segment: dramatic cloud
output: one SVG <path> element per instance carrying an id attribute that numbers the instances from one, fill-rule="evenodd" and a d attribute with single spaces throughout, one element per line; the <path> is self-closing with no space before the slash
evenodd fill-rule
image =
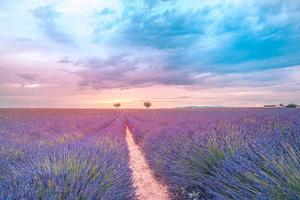
<path id="1" fill-rule="evenodd" d="M 82 87 L 91 87 L 98 90 L 104 89 L 115 88 L 127 89 L 135 87 L 143 87 L 157 84 L 170 85 L 189 85 L 194 84 L 194 81 L 192 75 L 178 70 L 174 71 L 167 71 L 164 67 L 165 63 L 158 59 L 154 59 L 148 55 L 143 55 L 142 57 L 138 57 L 129 55 L 120 55 L 118 56 L 110 57 L 107 59 L 92 58 L 85 61 L 81 63 L 82 68 L 74 73 L 81 77 L 81 82 L 78 84 Z"/>
<path id="2" fill-rule="evenodd" d="M 176 105 L 204 103 L 231 105 L 248 104 L 259 105 L 267 101 L 271 103 L 290 101 L 296 102 L 300 101 L 299 93 L 300 65 L 300 1 L 296 0 L 283 1 L 279 0 L 254 1 L 240 0 L 214 0 L 210 1 L 196 0 L 135 0 L 131 1 L 121 0 L 101 1 L 67 0 L 63 1 L 55 0 L 44 1 L 38 0 L 19 1 L 15 0 L 4 0 L 0 5 L 0 78 L 1 97 L 8 104 L 22 104 L 22 99 L 14 100 L 12 96 L 38 96 L 47 93 L 49 99 L 54 96 L 60 100 L 53 100 L 53 104 L 66 105 L 74 96 L 84 98 L 102 98 L 106 100 L 90 101 L 73 101 L 72 105 L 93 105 L 100 101 L 101 105 L 106 105 L 110 98 L 130 102 L 151 99 L 162 103 L 171 99 Z M 128 95 L 133 99 L 128 99 Z"/>
<path id="3" fill-rule="evenodd" d="M 102 40 L 108 40 L 102 36 L 103 30 L 107 31 L 107 27 L 115 33 L 112 37 L 113 42 L 117 41 L 121 44 L 128 44 L 141 47 L 151 47 L 164 50 L 169 52 L 168 61 L 173 64 L 169 65 L 173 68 L 181 68 L 183 67 L 199 71 L 209 71 L 224 72 L 228 71 L 227 66 L 231 68 L 230 72 L 237 71 L 254 71 L 282 67 L 286 67 L 300 63 L 299 47 L 300 39 L 298 21 L 300 18 L 300 5 L 299 1 L 289 1 L 285 2 L 275 1 L 267 1 L 263 3 L 248 1 L 213 1 L 216 3 L 206 3 L 202 1 L 192 7 L 179 6 L 182 1 L 150 1 L 128 2 L 126 1 L 122 15 L 114 21 L 110 22 L 108 27 L 107 24 L 100 23 L 96 29 L 94 38 L 100 37 L 95 41 Z M 251 62 L 251 67 L 244 68 L 241 64 Z M 281 58 L 281 62 L 277 66 L 273 63 Z"/>

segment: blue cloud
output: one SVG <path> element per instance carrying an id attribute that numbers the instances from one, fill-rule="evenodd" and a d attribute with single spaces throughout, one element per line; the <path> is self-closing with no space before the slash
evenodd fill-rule
<path id="1" fill-rule="evenodd" d="M 61 13 L 55 10 L 54 6 L 50 5 L 45 5 L 47 6 L 41 6 L 33 10 L 32 13 L 35 18 L 38 25 L 45 35 L 45 36 L 54 41 L 60 43 L 69 45 L 73 45 L 74 43 L 73 37 L 67 34 L 63 31 L 59 29 L 56 20 L 60 17 Z"/>
<path id="2" fill-rule="evenodd" d="M 122 17 L 122 25 L 119 31 L 121 33 L 124 40 L 129 42 L 134 45 L 149 46 L 161 49 L 179 48 L 186 47 L 192 44 L 199 36 L 203 34 L 204 29 L 206 21 L 200 20 L 196 20 L 201 18 L 201 11 L 192 11 L 183 13 L 179 12 L 175 9 L 168 9 L 158 12 L 156 10 L 152 10 L 146 7 L 143 9 L 138 9 L 135 12 L 125 11 Z"/>
<path id="3" fill-rule="evenodd" d="M 105 15 L 110 15 L 115 13 L 113 9 L 107 8 L 105 8 L 99 12 L 96 12 L 96 15 L 102 16 Z"/>
<path id="4" fill-rule="evenodd" d="M 148 1 L 142 0 L 128 3 L 124 1 L 124 7 L 122 16 L 110 24 L 109 29 L 116 29 L 115 36 L 113 38 L 114 42 L 140 48 L 149 47 L 168 52 L 167 62 L 170 64 L 166 68 L 173 70 L 185 68 L 188 71 L 210 71 L 222 73 L 231 72 L 240 72 L 257 71 L 275 68 L 290 67 L 288 66 L 300 64 L 300 42 L 300 29 L 298 23 L 300 19 L 300 5 L 299 1 L 291 0 L 287 2 L 275 1 L 258 2 L 249 4 L 241 2 L 237 5 L 230 3 L 226 4 L 221 2 L 212 5 L 200 6 L 195 5 L 194 9 L 184 9 L 175 5 L 174 1 Z M 99 37 L 101 32 L 101 23 L 97 28 L 95 38 Z"/>

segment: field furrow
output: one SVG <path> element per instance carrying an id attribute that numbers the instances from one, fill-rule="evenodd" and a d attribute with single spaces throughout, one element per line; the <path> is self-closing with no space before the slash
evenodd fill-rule
<path id="1" fill-rule="evenodd" d="M 128 145 L 130 161 L 130 167 L 132 171 L 133 181 L 135 188 L 136 186 L 137 194 L 140 200 L 168 200 L 169 198 L 168 191 L 166 187 L 160 183 L 154 178 L 153 173 L 149 167 L 145 159 L 141 150 L 137 144 L 135 143 L 131 132 L 127 126 L 126 129 L 126 140 Z"/>

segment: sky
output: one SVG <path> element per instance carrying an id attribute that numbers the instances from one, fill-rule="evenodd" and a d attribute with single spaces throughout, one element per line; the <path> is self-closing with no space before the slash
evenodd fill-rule
<path id="1" fill-rule="evenodd" d="M 1 0 L 0 7 L 0 107 L 57 107 L 110 108 L 113 103 L 120 102 L 124 108 L 143 107 L 143 101 L 151 101 L 154 108 L 163 108 L 187 106 L 261 106 L 265 104 L 277 104 L 300 103 L 300 0 L 294 0 L 256 0 L 129 0 Z"/>

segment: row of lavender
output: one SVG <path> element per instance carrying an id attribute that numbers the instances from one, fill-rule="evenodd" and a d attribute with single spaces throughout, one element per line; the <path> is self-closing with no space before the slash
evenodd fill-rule
<path id="1" fill-rule="evenodd" d="M 132 130 L 136 141 L 142 148 L 149 164 L 158 178 L 167 184 L 174 199 L 300 199 L 300 110 L 296 109 L 223 109 L 177 110 L 171 110 L 127 111 L 127 122 Z"/>
<path id="2" fill-rule="evenodd" d="M 115 199 L 124 200 L 135 199 L 135 192 L 132 186 L 131 173 L 128 164 L 128 152 L 124 136 L 124 124 L 123 117 L 119 111 L 107 110 L 87 110 L 19 109 L 0 109 L 0 199 Z"/>

